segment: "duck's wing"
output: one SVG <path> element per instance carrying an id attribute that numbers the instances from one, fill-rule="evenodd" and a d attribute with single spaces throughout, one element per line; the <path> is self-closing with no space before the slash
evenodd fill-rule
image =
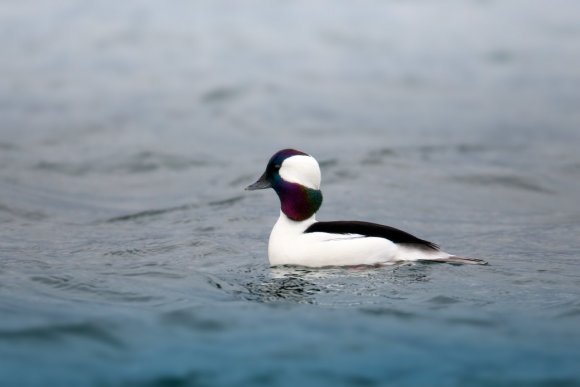
<path id="1" fill-rule="evenodd" d="M 413 247 L 438 251 L 439 246 L 431 242 L 418 238 L 413 235 L 401 230 L 388 226 L 374 223 L 358 221 L 333 221 L 325 222 L 322 221 L 313 223 L 303 232 L 308 233 L 321 232 L 335 234 L 356 234 L 368 237 L 377 237 L 387 239 L 397 244 L 401 244 L 412 245 Z"/>

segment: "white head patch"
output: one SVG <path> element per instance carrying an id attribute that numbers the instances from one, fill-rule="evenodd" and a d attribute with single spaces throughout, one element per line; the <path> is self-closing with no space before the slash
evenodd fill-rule
<path id="1" fill-rule="evenodd" d="M 309 188 L 318 190 L 320 189 L 321 175 L 320 168 L 317 161 L 313 157 L 305 155 L 296 155 L 288 158 L 283 161 L 279 173 L 282 178 L 286 181 L 300 184 Z"/>

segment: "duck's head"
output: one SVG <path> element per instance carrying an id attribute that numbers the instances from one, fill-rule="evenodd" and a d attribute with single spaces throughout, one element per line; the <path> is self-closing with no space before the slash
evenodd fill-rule
<path id="1" fill-rule="evenodd" d="M 322 195 L 320 190 L 321 172 L 317 161 L 311 156 L 303 152 L 292 149 L 285 149 L 277 152 L 270 159 L 265 171 L 257 181 L 246 188 L 246 190 L 255 190 L 273 188 L 280 198 L 282 212 L 289 218 L 296 221 L 301 221 L 310 218 L 320 207 L 322 203 Z"/>

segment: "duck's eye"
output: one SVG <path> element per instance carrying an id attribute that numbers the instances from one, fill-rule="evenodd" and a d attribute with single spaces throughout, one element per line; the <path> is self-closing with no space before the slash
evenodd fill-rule
<path id="1" fill-rule="evenodd" d="M 276 164 L 275 166 L 274 164 L 274 169 L 276 170 L 280 170 L 281 166 L 280 164 Z"/>

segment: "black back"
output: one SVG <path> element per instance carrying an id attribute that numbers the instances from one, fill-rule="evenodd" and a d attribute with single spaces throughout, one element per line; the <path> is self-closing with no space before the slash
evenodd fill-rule
<path id="1" fill-rule="evenodd" d="M 384 238 L 398 244 L 411 244 L 416 246 L 434 250 L 440 249 L 436 244 L 416 237 L 404 231 L 388 226 L 368 222 L 354 221 L 331 221 L 329 222 L 316 222 L 307 228 L 304 232 L 306 233 L 321 232 L 339 234 L 358 234 L 367 237 L 375 237 Z"/>

